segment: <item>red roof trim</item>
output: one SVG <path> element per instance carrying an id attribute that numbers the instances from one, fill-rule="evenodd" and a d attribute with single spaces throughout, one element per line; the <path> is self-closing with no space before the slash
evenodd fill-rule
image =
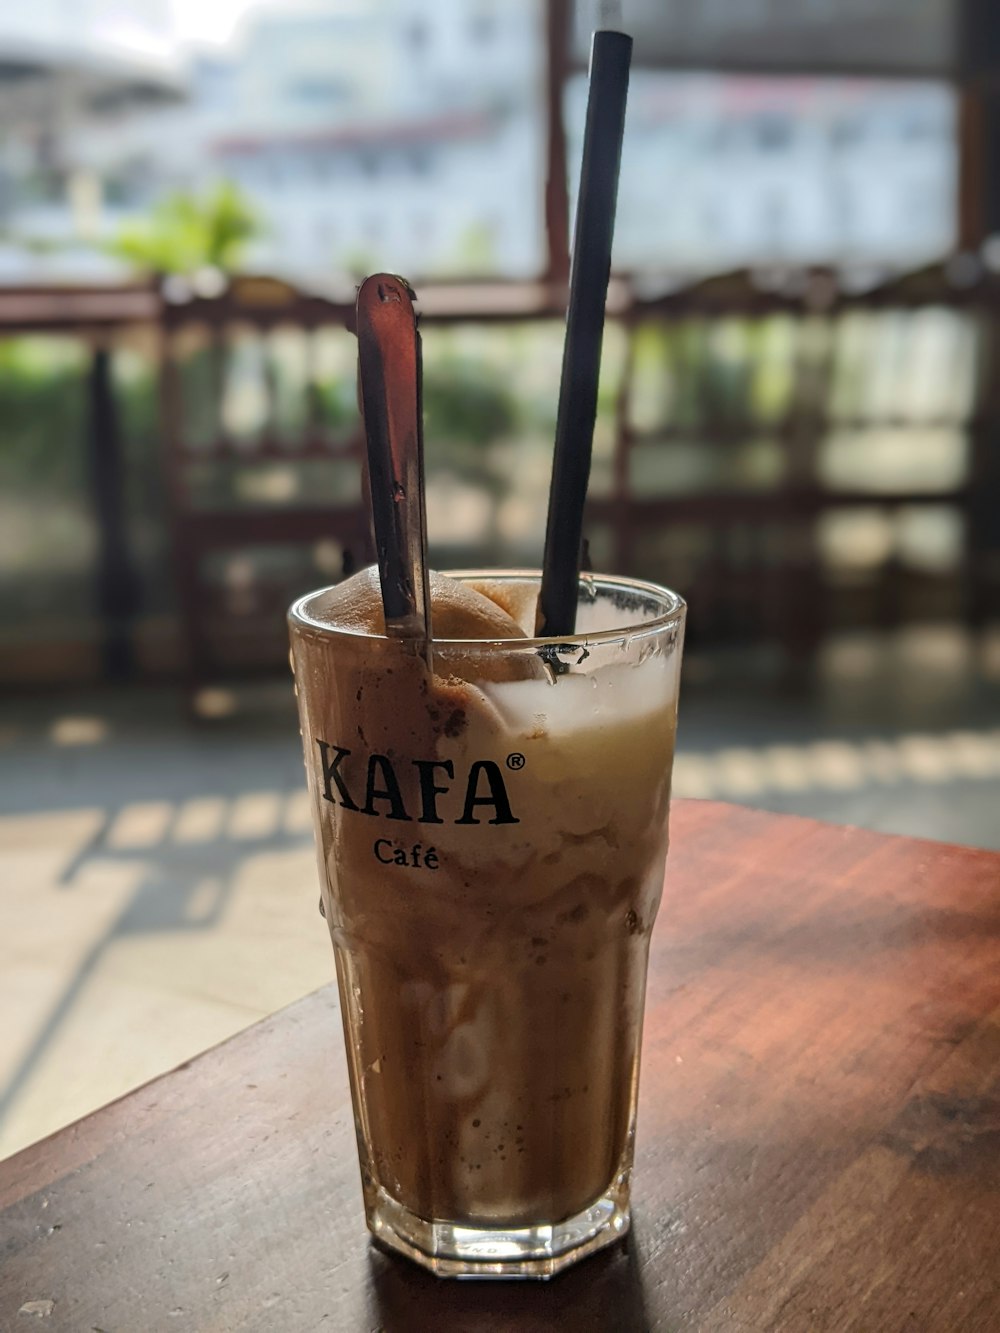
<path id="1" fill-rule="evenodd" d="M 308 148 L 354 148 L 416 145 L 434 141 L 478 138 L 496 124 L 497 118 L 487 113 L 451 114 L 421 121 L 361 125 L 335 130 L 277 131 L 272 134 L 253 134 L 229 136 L 215 140 L 211 145 L 211 151 L 218 155 L 250 154 L 269 149 Z"/>

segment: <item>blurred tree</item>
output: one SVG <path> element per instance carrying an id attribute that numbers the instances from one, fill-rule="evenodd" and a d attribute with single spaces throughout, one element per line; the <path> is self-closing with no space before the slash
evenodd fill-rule
<path id="1" fill-rule="evenodd" d="M 377 254 L 374 250 L 361 246 L 357 246 L 343 251 L 337 251 L 334 260 L 334 267 L 346 274 L 359 283 L 367 275 L 379 271 L 379 263 Z"/>
<path id="2" fill-rule="evenodd" d="M 513 478 L 494 448 L 514 433 L 520 423 L 517 398 L 501 381 L 489 364 L 470 359 L 450 356 L 424 364 L 423 403 L 426 426 L 428 469 L 448 474 L 487 495 L 491 505 L 489 543 L 497 540 L 500 506 L 512 489 Z"/>
<path id="3" fill-rule="evenodd" d="M 19 338 L 0 344 L 0 420 L 3 424 L 0 446 L 0 623 L 6 633 L 30 637 L 32 625 L 47 616 L 57 615 L 61 623 L 90 613 L 93 595 L 94 529 L 90 510 L 84 449 L 79 446 L 86 424 L 86 356 L 82 345 L 63 339 Z"/>
<path id="4" fill-rule="evenodd" d="M 467 465 L 463 460 L 512 431 L 518 423 L 517 404 L 513 394 L 499 381 L 492 367 L 476 360 L 450 357 L 424 368 L 423 400 L 425 416 L 436 441 L 444 450 L 442 461 L 460 468 Z"/>
<path id="5" fill-rule="evenodd" d="M 0 418 L 3 422 L 3 441 L 0 447 L 0 488 L 7 497 L 22 489 L 65 496 L 85 487 L 83 455 L 78 443 L 85 425 L 87 363 L 84 348 L 70 340 L 20 338 L 0 343 Z"/>
<path id="6" fill-rule="evenodd" d="M 110 253 L 139 269 L 164 274 L 190 274 L 207 267 L 231 273 L 240 267 L 249 243 L 263 233 L 263 224 L 255 205 L 231 182 L 223 181 L 200 196 L 187 192 L 179 192 L 165 197 L 154 206 L 147 220 L 123 226 L 108 247 Z"/>
<path id="7" fill-rule="evenodd" d="M 476 221 L 465 228 L 458 238 L 452 252 L 439 258 L 438 262 L 431 265 L 432 272 L 445 277 L 456 270 L 476 276 L 494 275 L 498 266 L 494 231 L 488 224 Z"/>
<path id="8" fill-rule="evenodd" d="M 352 379 L 327 379 L 311 384 L 310 389 L 315 398 L 317 416 L 335 439 L 348 439 L 357 427 L 359 416 L 356 385 Z"/>

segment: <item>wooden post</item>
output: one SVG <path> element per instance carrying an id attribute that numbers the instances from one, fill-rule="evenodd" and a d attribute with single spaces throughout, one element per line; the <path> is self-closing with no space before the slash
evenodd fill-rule
<path id="1" fill-rule="evenodd" d="M 132 619 L 136 610 L 138 589 L 129 554 L 124 509 L 123 464 L 120 432 L 112 381 L 112 351 L 106 343 L 95 345 L 89 377 L 88 398 L 87 461 L 98 534 L 97 602 L 102 624 L 102 657 L 104 674 L 108 679 L 118 681 L 130 676 L 133 668 Z"/>
<path id="2" fill-rule="evenodd" d="M 572 9 L 570 0 L 548 0 L 546 28 L 546 85 L 547 173 L 545 191 L 545 217 L 547 252 L 546 278 L 554 285 L 568 284 L 570 263 L 566 140 L 563 110 L 563 100 L 568 72 Z"/>
<path id="3" fill-rule="evenodd" d="M 955 73 L 959 103 L 957 133 L 959 156 L 958 206 L 958 243 L 961 248 L 976 249 L 990 236 L 1000 233 L 1000 12 L 994 0 L 956 0 L 954 12 L 955 32 Z"/>
<path id="4" fill-rule="evenodd" d="M 963 86 L 958 91 L 958 112 L 957 135 L 958 156 L 957 239 L 958 248 L 962 250 L 977 250 L 988 234 L 987 211 L 986 110 L 983 93 L 972 86 Z"/>
<path id="5" fill-rule="evenodd" d="M 1000 235 L 1000 11 L 995 0 L 961 0 L 957 8 L 959 92 L 959 242 L 965 248 L 979 248 L 986 239 Z M 1000 393 L 996 374 L 1000 366 L 1000 315 L 995 296 L 988 297 L 982 313 L 982 354 L 980 398 L 970 428 L 969 500 L 966 511 L 967 531 L 965 581 L 967 619 L 975 631 L 980 631 L 1000 613 L 1000 515 L 996 500 L 1000 471 L 997 460 L 1000 443 Z"/>

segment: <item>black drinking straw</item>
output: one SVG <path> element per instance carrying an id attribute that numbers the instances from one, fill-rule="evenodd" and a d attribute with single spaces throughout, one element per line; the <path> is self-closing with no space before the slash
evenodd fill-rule
<path id="1" fill-rule="evenodd" d="M 555 638 L 575 631 L 583 517 L 590 468 L 597 403 L 598 384 L 632 44 L 630 35 L 603 27 L 593 34 L 585 131 L 572 256 L 566 336 L 562 366 L 538 616 L 538 632 Z"/>

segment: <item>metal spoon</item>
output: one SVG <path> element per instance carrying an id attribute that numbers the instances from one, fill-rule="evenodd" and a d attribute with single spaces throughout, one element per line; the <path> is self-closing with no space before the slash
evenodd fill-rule
<path id="1" fill-rule="evenodd" d="M 356 307 L 362 402 L 367 444 L 371 501 L 387 635 L 423 641 L 429 654 L 430 622 L 424 482 L 420 338 L 417 332 L 412 292 L 405 280 L 385 273 L 368 277 L 359 288 Z"/>

